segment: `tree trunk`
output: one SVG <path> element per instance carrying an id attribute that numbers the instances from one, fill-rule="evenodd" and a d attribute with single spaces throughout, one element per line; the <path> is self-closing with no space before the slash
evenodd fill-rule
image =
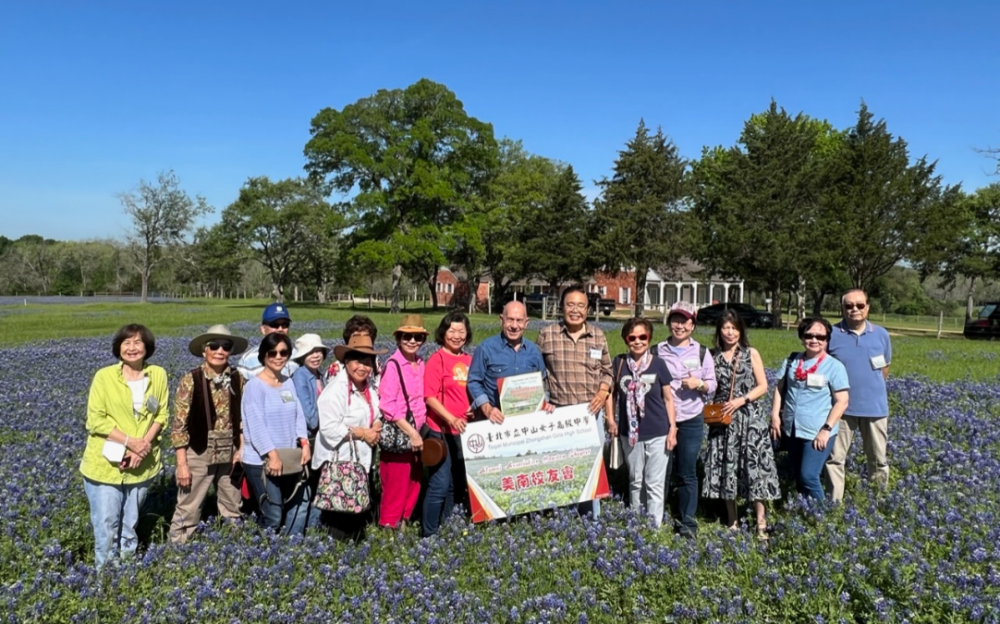
<path id="1" fill-rule="evenodd" d="M 432 304 L 432 310 L 437 311 L 439 307 L 438 297 L 436 289 L 437 281 L 437 272 L 428 280 L 428 286 L 430 293 L 430 297 Z"/>
<path id="2" fill-rule="evenodd" d="M 648 267 L 640 269 L 636 268 L 636 282 L 635 305 L 635 317 L 640 317 L 643 315 L 644 307 L 643 302 L 645 297 L 646 287 L 646 276 L 648 271 Z M 660 304 L 665 304 L 661 300 Z"/>
<path id="3" fill-rule="evenodd" d="M 149 270 L 148 266 L 143 269 L 141 273 L 141 294 L 140 303 L 148 303 L 148 296 Z"/>
<path id="4" fill-rule="evenodd" d="M 813 316 L 818 317 L 822 315 L 824 301 L 827 294 L 825 291 L 822 290 L 818 291 L 813 291 L 813 310 L 812 312 Z"/>
<path id="5" fill-rule="evenodd" d="M 326 292 L 323 284 L 319 283 L 321 284 L 317 284 L 317 299 L 320 304 L 325 304 L 327 300 Z"/>
<path id="6" fill-rule="evenodd" d="M 402 267 L 400 264 L 396 264 L 392 270 L 392 286 L 390 310 L 391 313 L 396 314 L 400 313 L 400 291 L 402 271 Z"/>
<path id="7" fill-rule="evenodd" d="M 279 303 L 283 303 L 283 287 L 277 283 L 272 283 L 272 294 L 275 301 Z"/>
<path id="8" fill-rule="evenodd" d="M 779 285 L 772 290 L 772 307 L 773 325 L 777 328 L 783 328 L 782 321 L 782 304 L 781 300 L 782 294 L 781 286 Z"/>
<path id="9" fill-rule="evenodd" d="M 968 294 L 966 310 L 966 321 L 973 319 L 974 300 L 975 286 L 975 282 L 976 278 L 974 276 L 970 281 L 969 293 Z"/>
<path id="10" fill-rule="evenodd" d="M 806 282 L 805 277 L 799 276 L 798 281 L 798 286 L 796 294 L 797 312 L 797 319 L 800 321 L 805 318 L 806 296 Z"/>

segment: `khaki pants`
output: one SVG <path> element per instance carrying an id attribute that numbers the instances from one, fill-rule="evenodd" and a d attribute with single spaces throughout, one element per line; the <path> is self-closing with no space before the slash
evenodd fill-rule
<path id="1" fill-rule="evenodd" d="M 845 484 L 845 465 L 855 432 L 860 432 L 867 461 L 867 469 L 869 476 L 874 482 L 884 486 L 888 483 L 889 469 L 887 458 L 887 417 L 875 418 L 844 416 L 840 422 L 839 433 L 836 438 L 832 453 L 826 464 L 827 474 L 832 500 L 838 501 L 843 499 Z"/>
<path id="2" fill-rule="evenodd" d="M 210 452 L 197 454 L 188 449 L 187 457 L 189 469 L 191 473 L 191 487 L 187 489 L 178 489 L 178 499 L 169 532 L 169 540 L 176 543 L 184 543 L 200 522 L 204 501 L 209 491 L 209 486 L 215 484 L 219 515 L 225 519 L 240 518 L 241 492 L 233 486 L 229 477 L 232 470 L 232 463 L 209 464 Z"/>

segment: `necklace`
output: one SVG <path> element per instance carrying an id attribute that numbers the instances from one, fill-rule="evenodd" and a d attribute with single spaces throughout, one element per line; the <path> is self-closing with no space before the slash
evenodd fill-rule
<path id="1" fill-rule="evenodd" d="M 801 381 L 806 381 L 809 375 L 815 373 L 818 367 L 826 355 L 825 351 L 818 359 L 815 364 L 808 369 L 803 370 L 803 364 L 805 360 L 805 355 L 804 353 L 802 359 L 800 359 L 794 374 L 796 380 Z"/>

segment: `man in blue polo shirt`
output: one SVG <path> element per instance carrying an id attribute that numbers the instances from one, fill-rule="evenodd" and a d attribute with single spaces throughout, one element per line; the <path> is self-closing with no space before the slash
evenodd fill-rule
<path id="1" fill-rule="evenodd" d="M 887 423 L 889 411 L 886 384 L 892 357 L 891 341 L 887 331 L 867 320 L 869 309 L 867 295 L 861 288 L 846 291 L 842 298 L 843 321 L 833 326 L 828 353 L 844 364 L 850 383 L 850 400 L 831 455 L 826 464 L 831 496 L 834 501 L 842 500 L 844 494 L 846 461 L 855 431 L 860 432 L 867 461 L 868 477 L 882 486 L 888 483 L 889 468 L 887 457 Z"/>
<path id="2" fill-rule="evenodd" d="M 502 334 L 485 339 L 474 351 L 472 361 L 468 372 L 467 387 L 473 408 L 479 408 L 490 421 L 498 424 L 503 422 L 504 416 L 499 406 L 498 380 L 510 376 L 539 371 L 546 377 L 546 369 L 541 352 L 535 343 L 523 340 L 523 336 L 528 320 L 526 309 L 523 303 L 515 301 L 506 304 L 501 315 Z"/>

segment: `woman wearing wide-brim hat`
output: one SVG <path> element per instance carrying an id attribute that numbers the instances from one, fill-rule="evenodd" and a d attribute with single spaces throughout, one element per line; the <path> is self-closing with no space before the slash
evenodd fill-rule
<path id="1" fill-rule="evenodd" d="M 232 334 L 226 325 L 215 325 L 189 342 L 189 353 L 204 359 L 199 366 L 186 373 L 180 381 L 175 398 L 171 440 L 176 451 L 178 498 L 169 533 L 170 540 L 178 544 L 186 541 L 201 520 L 202 508 L 210 485 L 215 485 L 219 516 L 225 519 L 240 518 L 241 493 L 229 477 L 235 464 L 239 462 L 241 419 L 242 377 L 230 366 L 229 357 L 245 352 L 248 344 L 246 339 Z"/>
<path id="2" fill-rule="evenodd" d="M 382 492 L 379 514 L 379 525 L 397 529 L 402 521 L 410 519 L 419 497 L 422 474 L 421 452 L 424 444 L 420 431 L 426 420 L 426 406 L 424 398 L 424 363 L 417 353 L 426 341 L 428 334 L 419 315 L 405 315 L 398 328 L 393 332 L 397 347 L 384 366 L 379 384 L 380 408 L 386 427 L 398 427 L 409 439 L 409 450 L 395 452 L 388 450 L 384 439 L 381 449 L 379 466 Z"/>
<path id="3" fill-rule="evenodd" d="M 317 398 L 327 384 L 321 366 L 331 350 L 322 343 L 321 337 L 314 333 L 308 333 L 303 335 L 295 341 L 294 349 L 298 355 L 293 361 L 299 366 L 292 376 L 298 398 L 301 404 L 306 420 L 310 438 L 314 438 L 318 427 Z"/>
<path id="4" fill-rule="evenodd" d="M 382 423 L 378 418 L 380 409 L 378 388 L 371 382 L 377 356 L 387 352 L 373 348 L 371 337 L 365 334 L 351 335 L 347 345 L 338 345 L 334 350 L 335 357 L 342 364 L 342 372 L 333 378 L 318 399 L 319 430 L 312 462 L 313 471 L 319 473 L 327 462 L 354 461 L 361 463 L 366 472 L 370 472 L 374 448 L 378 441 Z M 335 538 L 343 540 L 358 540 L 364 537 L 364 528 L 371 516 L 371 508 L 359 513 L 321 511 L 320 522 Z M 341 489 L 330 496 L 349 497 L 352 493 Z M 325 495 L 317 494 L 317 502 Z"/>

